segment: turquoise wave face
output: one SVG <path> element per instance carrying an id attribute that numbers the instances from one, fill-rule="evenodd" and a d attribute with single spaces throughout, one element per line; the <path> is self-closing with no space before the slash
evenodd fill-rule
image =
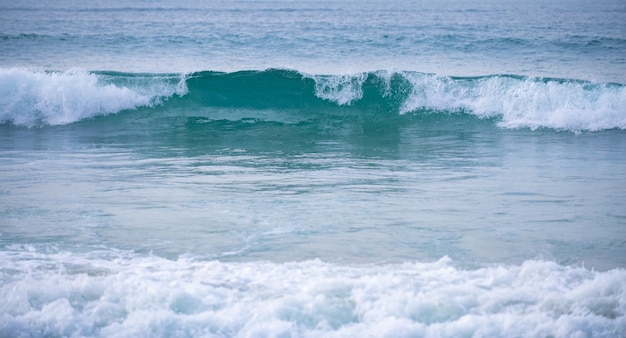
<path id="1" fill-rule="evenodd" d="M 306 74 L 292 70 L 274 69 L 228 73 L 207 71 L 188 74 L 152 74 L 74 71 L 70 72 L 36 72 L 14 69 L 2 69 L 0 73 L 3 94 L 0 103 L 0 121 L 19 126 L 61 125 L 113 114 L 121 116 L 97 120 L 102 123 L 108 119 L 115 121 L 173 119 L 185 119 L 190 123 L 250 123 L 307 124 L 328 121 L 344 125 L 359 121 L 382 125 L 409 120 L 446 119 L 450 117 L 493 120 L 501 128 L 544 128 L 575 131 L 594 131 L 626 128 L 626 85 L 610 83 L 596 83 L 572 79 L 532 78 L 518 75 L 494 75 L 478 77 L 443 77 L 426 73 L 395 71 L 380 71 L 341 75 Z"/>

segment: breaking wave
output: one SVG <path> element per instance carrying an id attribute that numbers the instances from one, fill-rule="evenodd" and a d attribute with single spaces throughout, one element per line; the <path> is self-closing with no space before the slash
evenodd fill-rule
<path id="1" fill-rule="evenodd" d="M 514 75 L 493 75 L 478 77 L 444 77 L 433 74 L 401 71 L 379 71 L 342 75 L 307 74 L 291 70 L 274 69 L 227 73 L 207 71 L 188 74 L 147 74 L 85 71 L 45 72 L 16 69 L 0 69 L 0 122 L 20 126 L 63 125 L 99 116 L 144 108 L 154 109 L 153 116 L 183 112 L 188 115 L 210 119 L 237 120 L 247 118 L 266 121 L 281 121 L 279 117 L 287 110 L 304 120 L 320 112 L 346 108 L 372 115 L 387 116 L 398 116 L 410 114 L 461 114 L 483 119 L 494 119 L 501 128 L 545 128 L 576 131 L 598 131 L 610 129 L 626 129 L 626 85 L 614 83 L 596 83 L 572 79 L 537 78 Z M 264 111 L 264 114 L 245 116 L 244 110 L 250 112 Z"/>

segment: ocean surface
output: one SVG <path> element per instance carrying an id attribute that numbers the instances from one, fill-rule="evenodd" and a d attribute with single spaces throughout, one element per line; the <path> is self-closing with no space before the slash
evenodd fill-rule
<path id="1" fill-rule="evenodd" d="M 388 0 L 146 1 L 0 0 L 0 337 L 626 337 L 626 1 Z"/>

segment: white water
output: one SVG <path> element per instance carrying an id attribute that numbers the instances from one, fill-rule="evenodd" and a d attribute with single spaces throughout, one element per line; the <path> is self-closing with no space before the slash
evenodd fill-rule
<path id="1" fill-rule="evenodd" d="M 616 337 L 626 335 L 626 272 L 622 268 L 599 273 L 582 267 L 565 267 L 552 262 L 527 261 L 519 266 L 500 265 L 478 268 L 458 268 L 448 257 L 429 263 L 341 266 L 315 260 L 278 264 L 266 262 L 234 263 L 195 260 L 190 257 L 173 261 L 151 256 L 137 256 L 125 252 L 57 253 L 41 253 L 31 247 L 16 247 L 0 252 L 1 287 L 0 336 L 10 337 L 29 336 L 145 337 L 158 336 L 230 337 L 417 337 L 464 337 L 475 336 L 504 337 L 517 336 L 522 332 L 527 336 L 579 337 Z"/>
<path id="2" fill-rule="evenodd" d="M 31 127 L 37 125 L 61 125 L 71 123 L 96 116 L 110 114 L 143 106 L 153 106 L 168 97 L 175 95 L 184 95 L 186 91 L 184 81 L 180 80 L 176 83 L 170 84 L 158 78 L 149 79 L 149 83 L 143 83 L 139 86 L 129 87 L 106 82 L 106 76 L 101 76 L 79 69 L 62 72 L 43 72 L 12 68 L 8 69 L 0 68 L 0 123 L 9 122 L 16 125 Z"/>
<path id="3" fill-rule="evenodd" d="M 413 89 L 411 95 L 403 105 L 402 112 L 409 112 L 418 109 L 430 109 L 456 111 L 461 110 L 479 117 L 501 117 L 500 126 L 508 128 L 548 128 L 577 131 L 583 130 L 594 131 L 617 128 L 626 130 L 626 86 L 619 85 L 597 84 L 568 80 L 563 81 L 528 78 L 520 79 L 509 77 L 495 76 L 477 79 L 461 80 L 453 80 L 432 75 L 409 73 L 403 75 L 411 82 Z"/>

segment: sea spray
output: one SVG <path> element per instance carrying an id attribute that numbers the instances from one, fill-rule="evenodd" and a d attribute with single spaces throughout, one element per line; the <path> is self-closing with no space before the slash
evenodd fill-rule
<path id="1" fill-rule="evenodd" d="M 309 75 L 315 82 L 315 95 L 326 100 L 332 101 L 340 105 L 348 105 L 355 101 L 362 99 L 363 95 L 362 85 L 368 78 L 368 73 L 360 73 L 355 75 Z"/>

